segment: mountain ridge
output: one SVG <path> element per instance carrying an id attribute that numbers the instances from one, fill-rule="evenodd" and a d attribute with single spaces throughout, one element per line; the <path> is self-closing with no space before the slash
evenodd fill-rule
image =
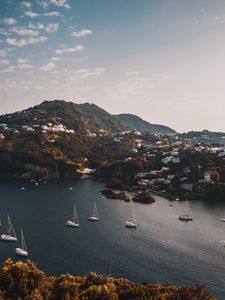
<path id="1" fill-rule="evenodd" d="M 119 120 L 131 128 L 135 130 L 137 130 L 141 132 L 147 132 L 165 134 L 174 134 L 177 132 L 176 131 L 167 126 L 158 124 L 153 124 L 148 122 L 144 120 L 138 116 L 133 114 L 124 113 L 122 114 L 115 115 L 118 119 Z"/>

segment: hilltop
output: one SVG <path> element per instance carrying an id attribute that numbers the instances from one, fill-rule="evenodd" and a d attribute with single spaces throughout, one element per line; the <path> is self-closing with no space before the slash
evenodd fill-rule
<path id="1" fill-rule="evenodd" d="M 142 284 L 138 284 L 126 279 L 121 278 L 117 279 L 110 276 L 106 276 L 98 275 L 93 272 L 84 277 L 70 274 L 65 274 L 58 277 L 49 277 L 43 272 L 38 269 L 34 263 L 29 260 L 26 262 L 14 262 L 8 258 L 4 263 L 0 273 L 0 300 L 13 299 L 17 299 L 56 300 L 67 300 L 71 299 L 84 300 L 92 299 L 105 300 L 182 300 L 219 300 L 207 291 L 204 286 L 197 285 L 196 287 L 186 286 L 178 287 L 168 284 L 154 284 L 146 282 Z"/>
<path id="2" fill-rule="evenodd" d="M 98 161 L 125 157 L 130 148 L 129 141 L 124 141 L 117 148 L 117 144 L 113 141 L 114 134 L 128 129 L 126 125 L 122 124 L 118 119 L 94 104 L 77 104 L 60 100 L 53 101 L 45 101 L 39 105 L 17 112 L 0 116 L 0 165 L 1 163 L 0 177 L 5 178 L 28 178 L 37 177 L 60 178 L 67 178 L 76 177 L 76 171 L 86 166 L 88 156 L 88 165 L 92 165 L 98 164 Z"/>
<path id="3" fill-rule="evenodd" d="M 18 127 L 29 124 L 33 126 L 38 126 L 45 125 L 49 123 L 57 124 L 62 123 L 69 128 L 82 132 L 86 134 L 89 130 L 93 132 L 100 129 L 114 131 L 119 131 L 128 129 L 128 127 L 120 122 L 117 118 L 112 115 L 94 104 L 85 103 L 83 104 L 78 104 L 71 102 L 67 102 L 63 100 L 55 100 L 53 101 L 45 101 L 38 105 L 12 114 L 8 114 L 0 116 L 0 123 L 2 124 L 6 123 L 10 126 L 12 125 Z"/>
<path id="4" fill-rule="evenodd" d="M 134 130 L 137 130 L 141 132 L 147 132 L 165 134 L 176 134 L 176 131 L 166 126 L 156 124 L 152 124 L 146 121 L 135 115 L 131 114 L 120 114 L 115 116 L 119 119 L 118 120 L 125 124 L 129 127 Z"/>
<path id="5" fill-rule="evenodd" d="M 96 105 L 87 103 L 81 104 L 60 100 L 44 101 L 39 105 L 17 112 L 0 116 L 0 161 L 1 167 L 0 174 L 0 178 L 31 178 L 35 177 L 60 178 L 69 178 L 77 176 L 77 171 L 88 166 L 95 168 L 106 161 L 122 160 L 132 153 L 132 149 L 134 142 L 138 137 L 140 133 L 131 129 L 115 116 L 102 109 Z M 149 139 L 153 138 L 150 132 Z"/>

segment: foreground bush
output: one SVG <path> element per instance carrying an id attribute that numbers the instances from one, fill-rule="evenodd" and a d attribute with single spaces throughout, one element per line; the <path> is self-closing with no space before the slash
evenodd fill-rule
<path id="1" fill-rule="evenodd" d="M 0 275 L 0 300 L 71 300 L 120 300 L 219 300 L 207 292 L 204 286 L 197 286 L 195 287 L 185 286 L 178 288 L 169 284 L 151 284 L 149 283 L 137 284 L 126 279 L 117 279 L 91 273 L 84 277 L 65 274 L 58 277 L 47 277 L 44 272 L 40 271 L 32 261 L 22 262 L 13 262 L 10 258 L 4 262 Z"/>

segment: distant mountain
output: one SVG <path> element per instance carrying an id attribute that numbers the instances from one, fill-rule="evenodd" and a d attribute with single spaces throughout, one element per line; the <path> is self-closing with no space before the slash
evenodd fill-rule
<path id="1" fill-rule="evenodd" d="M 135 115 L 131 114 L 120 114 L 115 116 L 118 118 L 119 122 L 120 121 L 131 128 L 135 130 L 137 130 L 141 132 L 147 132 L 165 134 L 172 134 L 176 133 L 176 131 L 166 126 L 162 125 L 152 124 L 146 121 Z"/>

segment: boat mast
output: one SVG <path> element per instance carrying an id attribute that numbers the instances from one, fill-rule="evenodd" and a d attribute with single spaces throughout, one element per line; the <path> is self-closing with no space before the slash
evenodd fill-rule
<path id="1" fill-rule="evenodd" d="M 79 223 L 78 217 L 77 213 L 76 206 L 74 203 L 74 223 L 80 224 Z"/>
<path id="2" fill-rule="evenodd" d="M 8 224 L 8 228 L 7 232 L 10 237 L 11 235 L 11 221 L 9 215 L 7 216 L 8 220 L 7 222 Z"/>
<path id="3" fill-rule="evenodd" d="M 97 219 L 99 217 L 98 214 L 96 203 L 94 201 L 94 215 Z"/>
<path id="4" fill-rule="evenodd" d="M 7 229 L 8 235 L 13 236 L 16 238 L 16 234 L 14 229 L 10 218 L 8 214 L 8 231 Z"/>
<path id="5" fill-rule="evenodd" d="M 27 252 L 27 249 L 24 237 L 22 229 L 21 230 L 21 242 L 22 246 L 21 244 L 23 250 Z"/>

